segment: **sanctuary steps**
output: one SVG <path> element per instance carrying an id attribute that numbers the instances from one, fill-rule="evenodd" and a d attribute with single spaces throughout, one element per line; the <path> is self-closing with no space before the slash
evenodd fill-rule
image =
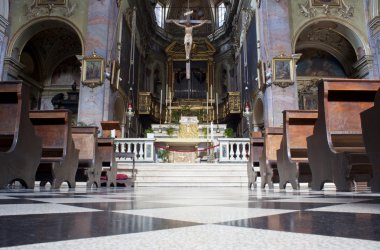
<path id="1" fill-rule="evenodd" d="M 248 187 L 247 167 L 246 163 L 225 164 L 203 163 L 136 163 L 135 169 L 136 177 L 135 187 L 165 187 L 170 186 L 209 187 Z M 124 173 L 129 174 L 131 171 L 131 164 L 118 162 L 118 173 Z"/>

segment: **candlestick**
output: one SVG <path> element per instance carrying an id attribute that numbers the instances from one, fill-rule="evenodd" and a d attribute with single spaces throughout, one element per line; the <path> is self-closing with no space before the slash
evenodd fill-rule
<path id="1" fill-rule="evenodd" d="M 170 109 L 169 107 L 170 115 L 169 123 L 171 123 L 172 119 L 172 110 L 171 109 L 172 105 L 171 107 L 172 103 L 171 96 L 171 92 L 169 89 L 169 103 Z"/>
<path id="2" fill-rule="evenodd" d="M 216 103 L 215 101 L 216 107 L 216 112 L 217 124 L 218 122 L 218 94 L 216 91 Z"/>
<path id="3" fill-rule="evenodd" d="M 211 84 L 210 89 L 210 104 L 212 104 L 213 97 L 212 86 Z"/>
<path id="4" fill-rule="evenodd" d="M 208 92 L 206 94 L 206 112 L 208 116 L 208 103 L 209 99 Z"/>
<path id="5" fill-rule="evenodd" d="M 165 103 L 167 109 L 168 103 L 168 84 L 166 87 L 165 100 L 166 102 Z"/>
<path id="6" fill-rule="evenodd" d="M 163 92 L 162 94 L 162 90 L 161 88 L 160 95 L 160 122 L 161 124 L 161 120 L 162 108 L 162 98 Z"/>

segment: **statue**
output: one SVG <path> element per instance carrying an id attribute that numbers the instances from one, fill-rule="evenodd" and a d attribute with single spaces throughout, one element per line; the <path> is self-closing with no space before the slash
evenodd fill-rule
<path id="1" fill-rule="evenodd" d="M 194 28 L 197 28 L 208 22 L 208 20 L 202 20 L 199 24 L 193 25 L 192 26 L 190 22 L 186 22 L 186 24 L 184 25 L 180 23 L 180 20 L 167 20 L 172 22 L 175 24 L 180 27 L 185 28 L 185 34 L 184 41 L 186 56 L 186 61 L 189 61 L 190 59 L 190 54 L 192 46 L 192 32 Z"/>
<path id="2" fill-rule="evenodd" d="M 194 12 L 192 11 L 188 11 L 183 15 L 187 17 L 185 21 L 179 20 L 167 20 L 168 23 L 173 23 L 182 28 L 185 28 L 185 34 L 184 41 L 186 57 L 186 79 L 190 79 L 190 57 L 192 46 L 193 39 L 192 38 L 192 32 L 194 28 L 198 28 L 199 27 L 206 23 L 210 23 L 210 21 L 208 20 L 196 20 L 190 21 L 190 15 Z M 184 23 L 186 24 L 181 24 Z"/>

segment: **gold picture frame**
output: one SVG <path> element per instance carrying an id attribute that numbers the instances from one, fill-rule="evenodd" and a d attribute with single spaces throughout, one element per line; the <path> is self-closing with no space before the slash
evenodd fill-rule
<path id="1" fill-rule="evenodd" d="M 273 84 L 284 88 L 294 84 L 294 61 L 292 57 L 279 56 L 281 57 L 276 57 L 272 59 Z"/>
<path id="2" fill-rule="evenodd" d="M 118 90 L 119 88 L 120 69 L 120 65 L 118 61 L 119 60 L 113 60 L 111 66 L 111 86 L 113 90 Z"/>
<path id="3" fill-rule="evenodd" d="M 312 6 L 321 6 L 325 5 L 336 6 L 340 6 L 341 4 L 341 0 L 312 0 Z"/>
<path id="4" fill-rule="evenodd" d="M 52 5 L 50 4 L 55 5 L 66 5 L 66 0 L 38 0 L 37 3 L 37 5 Z"/>
<path id="5" fill-rule="evenodd" d="M 257 76 L 258 88 L 262 90 L 264 87 L 266 83 L 266 63 L 260 60 L 258 61 L 257 70 Z"/>
<path id="6" fill-rule="evenodd" d="M 100 56 L 98 56 L 94 51 L 93 54 L 89 56 L 83 58 L 82 75 L 82 84 L 91 88 L 94 88 L 103 84 L 104 70 L 104 59 Z"/>

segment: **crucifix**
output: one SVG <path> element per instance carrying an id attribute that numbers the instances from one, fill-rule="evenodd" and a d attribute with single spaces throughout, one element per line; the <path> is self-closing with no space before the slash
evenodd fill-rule
<path id="1" fill-rule="evenodd" d="M 172 19 L 167 20 L 167 23 L 173 23 L 182 28 L 185 28 L 185 34 L 184 41 L 186 56 L 186 79 L 190 79 L 190 57 L 192 46 L 192 40 L 193 42 L 192 36 L 192 32 L 194 28 L 197 28 L 201 26 L 206 23 L 211 23 L 211 21 L 207 20 L 192 20 L 191 21 L 190 16 L 193 12 L 194 11 L 188 9 L 184 14 L 185 17 L 186 15 L 186 20 L 170 20 Z"/>

